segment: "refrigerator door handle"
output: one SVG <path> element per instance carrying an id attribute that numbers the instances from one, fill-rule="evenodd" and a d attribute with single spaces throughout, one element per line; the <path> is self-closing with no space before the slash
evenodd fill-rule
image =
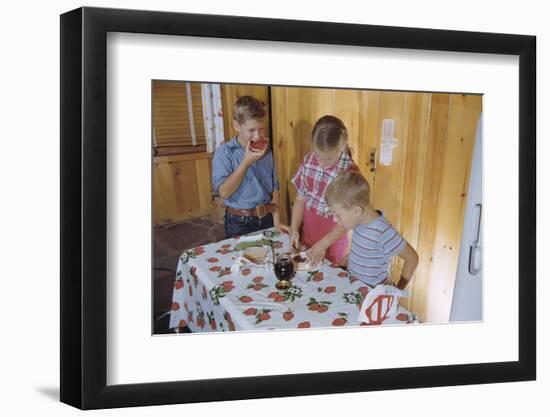
<path id="1" fill-rule="evenodd" d="M 469 273 L 472 275 L 477 275 L 481 271 L 482 267 L 482 248 L 479 241 L 480 235 L 482 208 L 482 204 L 476 204 L 473 208 L 473 218 L 470 243 L 469 260 Z"/>

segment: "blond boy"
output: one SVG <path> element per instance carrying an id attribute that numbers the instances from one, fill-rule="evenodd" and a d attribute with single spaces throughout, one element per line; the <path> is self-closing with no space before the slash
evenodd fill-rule
<path id="1" fill-rule="evenodd" d="M 411 278 L 418 264 L 418 255 L 414 249 L 397 231 L 388 221 L 380 211 L 374 209 L 370 203 L 370 188 L 368 183 L 361 173 L 354 171 L 340 173 L 326 190 L 325 200 L 334 214 L 335 221 L 348 229 L 354 229 L 348 261 L 348 270 L 350 275 L 373 287 L 380 284 L 387 284 L 391 282 L 389 271 L 390 262 L 393 256 L 401 257 L 404 262 L 400 278 L 396 286 L 400 289 L 405 289 Z"/>
<path id="2" fill-rule="evenodd" d="M 215 152 L 213 159 L 212 178 L 213 188 L 224 200 L 226 211 L 224 219 L 225 227 L 225 233 L 227 238 L 252 232 L 275 226 L 279 230 L 288 231 L 288 226 L 280 223 L 278 210 L 279 194 L 279 185 L 272 154 L 269 148 L 264 129 L 266 114 L 264 104 L 252 96 L 242 96 L 235 103 L 233 115 L 233 126 L 237 133 L 233 138 L 219 147 Z"/>

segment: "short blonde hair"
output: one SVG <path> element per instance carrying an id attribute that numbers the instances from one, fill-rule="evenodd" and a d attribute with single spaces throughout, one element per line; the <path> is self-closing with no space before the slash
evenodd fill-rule
<path id="1" fill-rule="evenodd" d="M 370 187 L 367 181 L 361 173 L 355 170 L 351 170 L 340 173 L 328 186 L 325 193 L 325 201 L 329 207 L 339 204 L 345 208 L 349 208 L 355 205 L 365 207 L 370 204 Z"/>
<path id="2" fill-rule="evenodd" d="M 252 119 L 257 121 L 261 120 L 265 118 L 266 114 L 265 104 L 256 98 L 252 96 L 242 96 L 237 99 L 234 107 L 233 116 L 234 120 L 241 125 Z"/>
<path id="3" fill-rule="evenodd" d="M 348 138 L 347 130 L 343 122 L 337 117 L 330 115 L 325 115 L 316 122 L 312 130 L 312 142 L 314 147 L 324 152 L 331 151 L 337 148 L 343 141 L 347 144 Z"/>

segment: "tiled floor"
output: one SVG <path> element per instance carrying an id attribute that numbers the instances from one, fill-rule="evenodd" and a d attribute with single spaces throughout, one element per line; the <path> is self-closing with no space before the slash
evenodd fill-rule
<path id="1" fill-rule="evenodd" d="M 170 311 L 172 294 L 178 258 L 183 250 L 204 244 L 218 241 L 224 239 L 224 225 L 213 222 L 209 217 L 191 219 L 181 223 L 163 226 L 156 226 L 154 230 L 154 284 L 153 288 L 154 294 L 154 333 L 157 334 L 170 332 L 168 328 L 169 315 L 166 313 Z"/>

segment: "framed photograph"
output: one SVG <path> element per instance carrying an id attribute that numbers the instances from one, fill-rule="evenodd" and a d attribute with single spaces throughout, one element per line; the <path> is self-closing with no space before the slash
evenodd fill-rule
<path id="1" fill-rule="evenodd" d="M 535 37 L 519 35 L 84 7 L 61 15 L 61 401 L 82 409 L 215 401 L 534 380 L 536 373 Z M 389 233 L 380 246 L 384 263 L 361 265 L 361 249 L 373 236 L 358 228 L 382 223 Z M 342 233 L 319 253 L 317 230 L 328 217 Z M 368 191 L 365 201 L 344 202 L 353 193 L 345 181 L 355 175 Z M 330 175 L 322 190 L 303 172 L 314 168 Z M 228 179 L 246 157 L 249 163 L 236 187 Z M 347 239 L 348 252 L 331 252 L 340 238 Z M 305 220 L 292 223 L 301 201 Z M 327 123 L 336 134 L 319 134 Z M 369 281 L 374 267 L 384 272 Z"/>

